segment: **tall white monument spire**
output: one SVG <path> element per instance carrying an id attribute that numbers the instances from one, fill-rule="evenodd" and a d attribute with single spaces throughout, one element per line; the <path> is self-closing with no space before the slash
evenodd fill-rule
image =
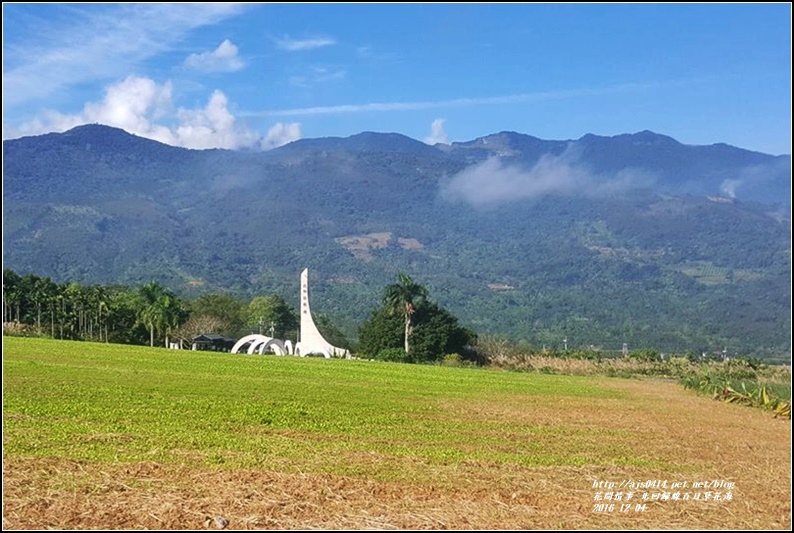
<path id="1" fill-rule="evenodd" d="M 300 302 L 300 328 L 298 342 L 293 346 L 290 340 L 284 341 L 259 334 L 254 334 L 246 336 L 237 341 L 233 347 L 231 353 L 263 354 L 267 351 L 282 355 L 293 355 L 306 356 L 312 354 L 321 354 L 328 359 L 333 356 L 342 357 L 350 357 L 348 350 L 333 346 L 323 338 L 312 318 L 309 301 L 308 278 L 308 269 L 304 269 L 301 275 Z"/>
<path id="2" fill-rule="evenodd" d="M 333 346 L 323 338 L 312 318 L 309 301 L 308 276 L 308 268 L 302 271 L 301 276 L 301 285 L 300 294 L 301 302 L 300 306 L 301 314 L 300 324 L 299 341 L 296 346 L 298 353 L 303 356 L 313 353 L 322 354 L 326 357 L 337 356 L 348 356 L 347 350 Z"/>

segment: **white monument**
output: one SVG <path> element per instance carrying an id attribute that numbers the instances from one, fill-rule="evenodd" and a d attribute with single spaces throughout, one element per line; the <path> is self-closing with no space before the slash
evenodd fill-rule
<path id="1" fill-rule="evenodd" d="M 290 340 L 284 341 L 259 334 L 254 334 L 244 337 L 236 342 L 230 353 L 262 354 L 267 351 L 280 355 L 293 355 L 306 356 L 312 354 L 322 355 L 326 358 L 337 357 L 349 357 L 349 352 L 345 349 L 333 346 L 323 338 L 312 318 L 309 302 L 308 279 L 308 268 L 301 273 L 300 304 L 300 318 L 299 341 L 293 346 Z"/>
<path id="2" fill-rule="evenodd" d="M 308 283 L 308 269 L 304 269 L 301 275 L 301 284 L 300 295 L 301 299 L 300 312 L 300 322 L 299 339 L 296 345 L 296 353 L 302 356 L 310 354 L 321 354 L 328 358 L 333 356 L 340 357 L 345 357 L 349 356 L 348 351 L 342 348 L 335 347 L 325 340 L 317 328 L 313 320 L 310 309 Z"/>

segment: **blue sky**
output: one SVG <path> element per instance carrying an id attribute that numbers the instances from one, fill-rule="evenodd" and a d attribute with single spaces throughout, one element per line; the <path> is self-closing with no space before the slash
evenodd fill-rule
<path id="1" fill-rule="evenodd" d="M 171 144 L 195 148 L 268 149 L 302 137 L 348 136 L 363 131 L 398 132 L 429 143 L 463 141 L 509 129 L 547 139 L 576 139 L 587 133 L 610 135 L 648 130 L 669 135 L 687 144 L 726 143 L 771 154 L 791 153 L 791 4 L 71 4 L 3 4 L 3 138 L 65 130 L 82 123 L 104 123 Z"/>

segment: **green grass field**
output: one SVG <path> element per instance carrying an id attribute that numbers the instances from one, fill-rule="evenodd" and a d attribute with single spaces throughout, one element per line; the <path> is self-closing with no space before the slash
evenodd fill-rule
<path id="1" fill-rule="evenodd" d="M 542 449 L 536 436 L 591 440 L 595 437 L 608 443 L 621 433 L 594 427 L 563 427 L 467 416 L 468 407 L 524 403 L 528 409 L 535 403 L 572 399 L 619 398 L 625 394 L 604 388 L 586 378 L 428 366 L 307 358 L 238 355 L 7 337 L 4 349 L 6 455 L 53 456 L 102 461 L 152 460 L 169 463 L 227 464 L 236 467 L 278 468 L 283 466 L 354 475 L 359 467 L 346 459 L 349 453 L 373 453 L 396 458 L 400 468 L 390 469 L 386 459 L 378 476 L 390 479 L 421 474 L 404 469 L 404 457 L 443 463 L 467 459 L 526 465 L 649 464 L 649 460 L 633 457 L 626 448 L 605 446 L 578 450 Z M 506 434 L 512 437 L 510 446 L 500 446 Z"/>
<path id="2" fill-rule="evenodd" d="M 772 419 L 768 412 L 713 402 L 673 383 L 361 361 L 227 354 L 25 338 L 3 337 L 4 528 L 196 528 L 207 509 L 222 509 L 237 528 L 424 528 L 443 529 L 723 527 L 790 527 L 790 423 Z M 646 513 L 593 513 L 594 480 L 695 480 L 720 478 L 736 483 L 736 504 L 698 505 L 657 501 Z M 769 498 L 770 485 L 785 489 Z"/>

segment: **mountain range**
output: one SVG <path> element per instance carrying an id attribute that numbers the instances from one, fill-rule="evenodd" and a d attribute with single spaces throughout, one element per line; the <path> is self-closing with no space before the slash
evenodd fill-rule
<path id="1" fill-rule="evenodd" d="M 135 285 L 156 278 L 184 296 L 225 291 L 245 298 L 277 291 L 297 307 L 298 274 L 307 266 L 311 271 L 313 308 L 327 315 L 351 337 L 380 299 L 382 288 L 402 270 L 430 289 L 430 295 L 478 333 L 500 334 L 538 346 L 592 346 L 618 351 L 624 344 L 670 351 L 726 350 L 755 356 L 790 359 L 790 240 L 791 156 L 768 155 L 723 144 L 696 147 L 650 131 L 606 137 L 588 134 L 576 140 L 547 140 L 507 131 L 464 142 L 431 146 L 399 134 L 367 132 L 345 138 L 302 139 L 268 152 L 186 149 L 169 146 L 102 125 L 84 125 L 65 132 L 3 141 L 3 219 L 4 267 L 70 282 Z"/>

